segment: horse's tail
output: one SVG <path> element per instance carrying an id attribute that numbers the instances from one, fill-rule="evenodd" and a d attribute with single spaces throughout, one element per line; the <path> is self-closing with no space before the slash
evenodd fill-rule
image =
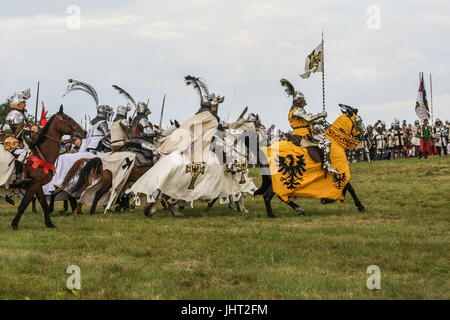
<path id="1" fill-rule="evenodd" d="M 90 159 L 88 158 L 81 158 L 75 162 L 68 172 L 62 183 L 53 193 L 55 195 L 57 194 L 66 188 L 69 184 L 69 183 L 83 167 L 85 163 Z"/>
<path id="2" fill-rule="evenodd" d="M 103 169 L 102 162 L 103 161 L 99 158 L 91 158 L 85 165 L 80 172 L 78 180 L 74 187 L 71 189 L 71 193 L 74 193 L 80 190 L 88 181 L 92 173 L 95 175 L 99 174 Z"/>

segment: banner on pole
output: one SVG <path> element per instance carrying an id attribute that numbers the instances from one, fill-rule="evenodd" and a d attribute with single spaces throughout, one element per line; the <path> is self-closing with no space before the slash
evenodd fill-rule
<path id="1" fill-rule="evenodd" d="M 300 75 L 303 79 L 305 79 L 309 78 L 310 74 L 313 73 L 319 72 L 323 72 L 323 42 L 322 42 L 306 57 L 305 64 L 305 73 Z"/>
<path id="2" fill-rule="evenodd" d="M 428 106 L 428 102 L 426 96 L 425 83 L 424 85 L 423 73 L 420 73 L 419 80 L 419 86 L 417 99 L 415 107 L 415 111 L 419 119 L 422 121 L 426 119 L 429 120 L 430 118 L 430 111 Z"/>

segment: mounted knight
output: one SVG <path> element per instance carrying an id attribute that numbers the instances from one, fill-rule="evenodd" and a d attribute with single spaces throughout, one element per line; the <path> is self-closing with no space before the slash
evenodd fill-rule
<path id="1" fill-rule="evenodd" d="M 159 147 L 159 152 L 165 156 L 175 151 L 181 153 L 186 152 L 190 152 L 190 158 L 192 162 L 204 162 L 208 159 L 211 141 L 217 129 L 223 129 L 228 126 L 224 124 L 220 125 L 220 119 L 217 113 L 219 105 L 224 102 L 224 97 L 211 93 L 203 80 L 189 75 L 184 78 L 186 86 L 192 86 L 198 92 L 200 99 L 200 108 L 194 116 L 187 120 L 164 141 Z"/>
<path id="2" fill-rule="evenodd" d="M 135 100 L 129 93 L 117 85 L 113 85 L 113 88 L 117 90 L 120 94 L 126 98 L 129 102 L 125 111 L 125 107 L 119 107 L 117 111 L 121 110 L 114 123 L 111 131 L 113 147 L 114 150 L 126 150 L 131 151 L 137 154 L 138 166 L 152 166 L 159 158 L 156 147 L 154 144 L 157 139 L 160 132 L 154 128 L 153 124 L 148 120 L 148 116 L 151 112 L 147 103 L 141 101 L 137 102 Z M 131 111 L 131 106 L 134 106 L 136 111 L 136 116 L 132 119 L 130 125 L 126 119 L 126 112 Z"/>
<path id="3" fill-rule="evenodd" d="M 96 154 L 101 154 L 109 151 L 111 142 L 110 133 L 108 122 L 114 113 L 112 108 L 107 105 L 99 105 L 99 99 L 96 90 L 90 85 L 84 82 L 72 79 L 68 79 L 69 84 L 64 95 L 64 96 L 73 91 L 82 91 L 89 94 L 94 100 L 96 105 L 97 113 L 96 117 L 91 122 L 91 126 L 89 129 L 87 137 L 83 142 L 80 148 L 79 152 L 90 152 Z"/>
<path id="4" fill-rule="evenodd" d="M 325 136 L 325 119 L 327 116 L 327 112 L 323 111 L 317 114 L 308 113 L 304 108 L 307 104 L 304 95 L 300 92 L 295 90 L 294 86 L 287 79 L 281 79 L 280 81 L 286 92 L 293 100 L 291 110 L 290 108 L 288 119 L 293 130 L 291 140 L 294 145 L 301 147 L 307 148 L 311 156 L 318 161 L 323 161 L 322 168 L 333 173 L 339 173 L 332 165 L 330 161 L 330 151 L 331 141 Z M 320 149 L 320 154 L 317 153 L 317 149 Z"/>
<path id="5" fill-rule="evenodd" d="M 30 181 L 29 179 L 24 179 L 22 176 L 24 162 L 28 154 L 28 143 L 24 140 L 26 131 L 32 131 L 36 133 L 38 131 L 36 126 L 27 126 L 26 119 L 26 109 L 25 109 L 27 100 L 31 97 L 30 88 L 21 92 L 16 92 L 12 98 L 8 112 L 5 118 L 4 122 L 1 126 L 1 130 L 4 138 L 3 145 L 5 150 L 9 151 L 14 156 L 15 172 L 15 180 L 11 187 L 18 187 Z"/>

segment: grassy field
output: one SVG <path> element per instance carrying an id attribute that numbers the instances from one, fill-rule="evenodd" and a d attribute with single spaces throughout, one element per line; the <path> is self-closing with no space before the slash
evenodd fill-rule
<path id="1" fill-rule="evenodd" d="M 0 204 L 0 299 L 450 299 L 449 261 L 450 235 L 450 156 L 444 158 L 432 157 L 427 160 L 408 159 L 402 160 L 351 164 L 352 183 L 367 212 L 359 214 L 348 195 L 345 202 L 322 205 L 315 199 L 296 200 L 307 212 L 307 217 L 295 216 L 293 210 L 277 200 L 273 200 L 276 219 L 267 219 L 262 199 L 245 201 L 250 213 L 242 214 L 217 204 L 211 212 L 204 213 L 204 203 L 185 210 L 185 218 L 173 219 L 167 211 L 160 210 L 152 219 L 145 218 L 141 208 L 127 213 L 96 214 L 92 216 L 85 214 L 77 217 L 54 215 L 53 221 L 57 228 L 52 231 L 44 227 L 42 213 L 34 214 L 28 209 L 22 217 L 19 232 L 12 232 L 10 224 L 16 210 L 7 204 Z M 81 291 L 71 291 L 66 288 L 66 270 L 69 265 L 78 265 L 81 269 Z M 368 265 L 378 265 L 381 270 L 381 290 L 369 290 L 366 286 Z"/>

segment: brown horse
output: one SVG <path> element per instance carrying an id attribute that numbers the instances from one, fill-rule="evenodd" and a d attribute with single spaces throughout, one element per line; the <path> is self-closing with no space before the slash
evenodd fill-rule
<path id="1" fill-rule="evenodd" d="M 75 186 L 71 189 L 71 193 L 78 192 L 85 189 L 92 184 L 95 177 L 100 178 L 101 180 L 101 187 L 95 194 L 93 203 L 92 203 L 90 212 L 91 214 L 95 213 L 98 201 L 100 200 L 102 196 L 108 192 L 112 186 L 112 174 L 110 170 L 103 169 L 101 158 L 83 158 L 76 161 L 72 167 L 68 172 L 61 186 L 54 191 L 55 195 L 67 187 L 72 179 L 79 173 L 79 176 Z M 134 166 L 131 171 L 127 181 L 127 183 L 131 183 L 135 182 L 145 173 L 150 169 L 150 166 L 142 167 L 138 167 Z M 77 207 L 74 213 L 79 215 L 81 212 L 82 204 L 78 203 Z"/>
<path id="2" fill-rule="evenodd" d="M 41 131 L 37 140 L 31 147 L 32 155 L 26 164 L 24 170 L 27 176 L 31 181 L 24 187 L 25 194 L 18 209 L 18 213 L 12 221 L 11 225 L 13 230 L 17 230 L 21 216 L 32 200 L 33 196 L 36 195 L 44 212 L 45 225 L 49 228 L 55 228 L 50 218 L 49 208 L 42 187 L 46 184 L 50 182 L 54 173 L 54 164 L 59 155 L 61 146 L 61 139 L 63 135 L 75 135 L 85 139 L 86 131 L 70 117 L 63 112 L 62 104 L 59 111 L 52 117 Z"/>

